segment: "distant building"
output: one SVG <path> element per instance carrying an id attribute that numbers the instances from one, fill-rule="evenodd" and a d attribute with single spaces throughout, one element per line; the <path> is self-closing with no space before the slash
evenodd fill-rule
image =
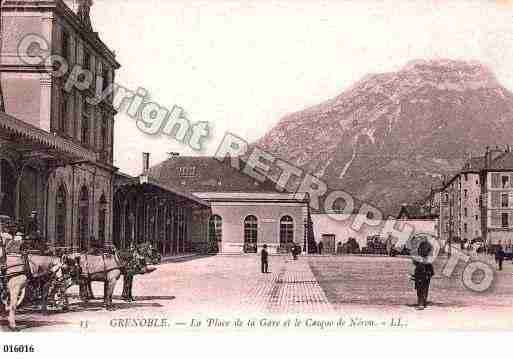
<path id="1" fill-rule="evenodd" d="M 511 183 L 513 172 L 513 154 L 508 146 L 503 150 L 498 148 L 492 149 L 487 149 L 484 156 L 471 158 L 460 171 L 444 184 L 440 190 L 436 192 L 436 196 L 440 198 L 439 207 L 439 236 L 442 241 L 448 241 L 457 242 L 482 241 L 490 245 L 496 244 L 500 241 L 510 245 L 513 241 L 513 187 Z"/>
<path id="2" fill-rule="evenodd" d="M 149 175 L 162 183 L 171 185 L 178 189 L 192 192 L 194 196 L 210 204 L 212 212 L 208 228 L 209 246 L 223 253 L 256 253 L 265 243 L 272 253 L 285 252 L 289 251 L 292 243 L 298 243 L 305 251 L 310 250 L 313 241 L 308 194 L 293 194 L 280 192 L 272 181 L 259 182 L 230 165 L 230 160 L 239 161 L 242 169 L 245 163 L 238 159 L 228 159 L 223 161 L 210 157 L 181 157 L 176 155 L 149 170 Z"/>

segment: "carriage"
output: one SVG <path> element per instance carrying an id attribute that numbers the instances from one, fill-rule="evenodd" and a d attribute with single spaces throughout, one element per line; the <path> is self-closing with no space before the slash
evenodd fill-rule
<path id="1" fill-rule="evenodd" d="M 160 255 L 149 242 L 131 246 L 128 250 L 118 251 L 112 247 L 85 253 L 76 251 L 72 248 L 46 248 L 43 241 L 34 240 L 16 241 L 13 237 L 10 242 L 18 242 L 9 248 L 3 237 L 0 241 L 0 298 L 2 303 L 9 312 L 9 326 L 12 330 L 16 330 L 15 317 L 16 308 L 23 306 L 39 306 L 43 313 L 47 313 L 48 307 L 59 310 L 65 310 L 68 306 L 66 291 L 73 285 L 78 285 L 80 289 L 80 296 L 85 302 L 94 297 L 91 288 L 91 281 L 98 281 L 103 282 L 105 286 L 104 302 L 107 309 L 113 310 L 112 299 L 115 286 L 122 274 L 124 278 L 123 296 L 125 300 L 132 301 L 132 289 L 133 277 L 138 274 L 146 274 L 155 271 L 147 266 L 157 264 L 161 261 Z M 4 218 L 0 218 L 0 224 L 9 225 Z"/>

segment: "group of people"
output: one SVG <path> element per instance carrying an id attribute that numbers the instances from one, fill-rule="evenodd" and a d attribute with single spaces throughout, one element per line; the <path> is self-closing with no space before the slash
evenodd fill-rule
<path id="1" fill-rule="evenodd" d="M 22 225 L 16 224 L 10 220 L 0 221 L 0 236 L 1 244 L 5 249 L 5 253 L 19 253 L 24 250 L 29 249 L 41 249 L 42 241 L 40 241 L 41 237 L 37 221 L 37 212 L 33 211 L 26 222 L 26 225 Z"/>

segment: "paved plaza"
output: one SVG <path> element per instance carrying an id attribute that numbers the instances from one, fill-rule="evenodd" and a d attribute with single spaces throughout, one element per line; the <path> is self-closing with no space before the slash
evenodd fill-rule
<path id="1" fill-rule="evenodd" d="M 161 264 L 157 271 L 144 277 L 137 277 L 134 284 L 135 303 L 124 303 L 119 297 L 122 287 L 120 281 L 116 290 L 115 302 L 117 310 L 109 313 L 101 307 L 102 284 L 95 284 L 93 288 L 99 299 L 86 304 L 79 301 L 76 288 L 70 289 L 71 303 L 70 310 L 65 313 L 56 312 L 44 317 L 34 308 L 22 309 L 18 317 L 20 327 L 28 331 L 74 330 L 113 330 L 111 320 L 119 318 L 167 318 L 173 326 L 188 328 L 192 318 L 259 318 L 288 317 L 357 318 L 363 320 L 385 321 L 399 318 L 406 328 L 427 329 L 479 329 L 501 328 L 513 325 L 513 318 L 510 314 L 513 307 L 513 266 L 510 262 L 506 263 L 502 272 L 498 272 L 492 289 L 480 294 L 467 290 L 461 280 L 462 265 L 458 267 L 451 278 L 441 276 L 443 262 L 437 264 L 430 294 L 431 305 L 424 311 L 415 310 L 416 299 L 413 284 L 409 279 L 412 269 L 411 260 L 403 258 L 343 256 L 321 256 L 301 257 L 296 262 L 285 256 L 270 256 L 270 274 L 260 274 L 259 256 L 254 255 L 197 257 Z M 3 317 L 2 325 L 7 324 Z"/>

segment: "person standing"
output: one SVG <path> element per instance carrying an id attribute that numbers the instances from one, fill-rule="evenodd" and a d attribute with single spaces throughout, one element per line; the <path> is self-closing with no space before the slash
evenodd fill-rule
<path id="1" fill-rule="evenodd" d="M 424 242 L 419 245 L 418 252 L 420 258 L 414 258 L 413 263 L 415 267 L 413 278 L 415 283 L 415 287 L 417 294 L 417 310 L 423 310 L 427 305 L 427 300 L 429 292 L 430 283 L 431 279 L 434 275 L 434 269 L 432 264 L 427 260 L 433 249 L 430 243 Z"/>
<path id="2" fill-rule="evenodd" d="M 261 252 L 261 272 L 264 273 L 268 273 L 268 257 L 267 246 L 265 243 Z"/>
<path id="3" fill-rule="evenodd" d="M 502 271 L 504 257 L 505 255 L 501 242 L 499 242 L 498 246 L 497 246 L 495 255 L 495 259 L 498 265 L 498 270 L 501 271 Z"/>
<path id="4" fill-rule="evenodd" d="M 318 245 L 318 249 L 319 255 L 322 255 L 323 253 L 323 243 L 321 240 Z"/>

